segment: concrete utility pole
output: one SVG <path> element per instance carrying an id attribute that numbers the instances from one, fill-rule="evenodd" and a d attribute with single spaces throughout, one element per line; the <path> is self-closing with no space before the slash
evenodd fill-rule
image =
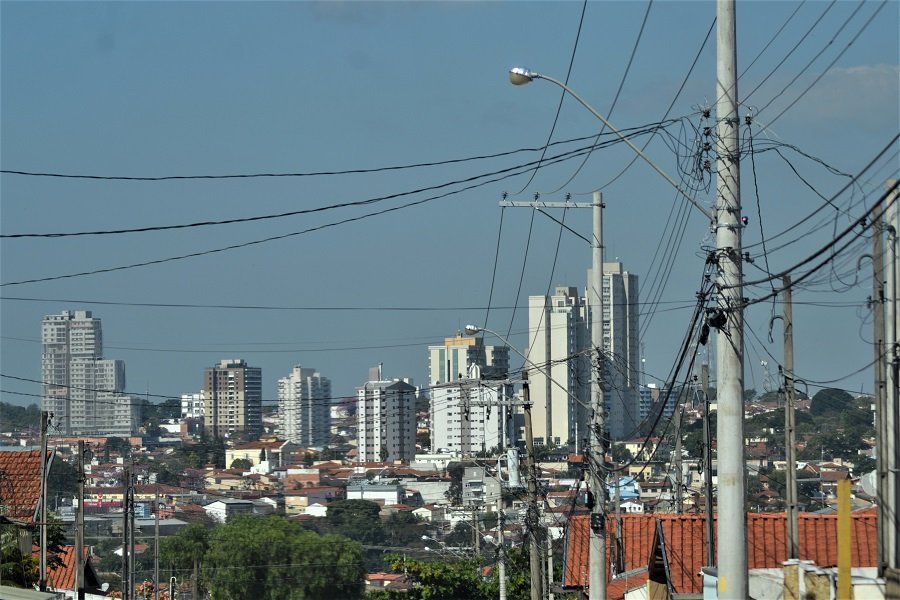
<path id="1" fill-rule="evenodd" d="M 85 467 L 84 463 L 85 453 L 85 445 L 83 440 L 78 440 L 78 505 L 76 514 L 75 531 L 75 587 L 77 600 L 84 600 L 85 596 L 84 581 L 84 536 L 85 530 L 84 512 L 85 490 Z"/>
<path id="2" fill-rule="evenodd" d="M 523 389 L 526 453 L 527 485 L 528 512 L 530 516 L 527 520 L 527 524 L 529 543 L 531 590 L 531 600 L 544 600 L 543 587 L 543 574 L 541 554 L 541 546 L 538 534 L 538 521 L 540 517 L 537 504 L 537 487 L 532 425 L 531 406 L 528 379 L 528 370 L 523 370 Z"/>
<path id="3" fill-rule="evenodd" d="M 589 600 L 605 600 L 607 596 L 607 551 L 605 457 L 606 452 L 605 409 L 603 382 L 603 265 L 602 193 L 593 192 L 593 227 L 591 285 L 588 291 L 588 305 L 591 316 L 591 357 L 594 362 L 591 381 L 592 395 L 592 416 L 589 431 L 589 444 L 590 454 L 588 458 L 589 469 L 588 473 L 590 489 L 594 496 L 594 504 L 591 510 L 589 548 Z"/>
<path id="4" fill-rule="evenodd" d="M 39 588 L 41 592 L 47 590 L 47 550 L 48 538 L 47 534 L 48 512 L 48 488 L 49 466 L 48 456 L 49 412 L 42 410 L 41 419 L 41 466 L 40 525 L 39 578 Z"/>
<path id="5" fill-rule="evenodd" d="M 786 274 L 783 278 L 783 300 L 784 368 L 785 422 L 786 494 L 787 498 L 786 513 L 787 524 L 786 529 L 787 559 L 799 559 L 798 494 L 796 472 L 795 409 L 794 375 L 793 335 L 791 278 Z"/>
<path id="6" fill-rule="evenodd" d="M 716 255 L 718 266 L 718 310 L 728 318 L 717 334 L 717 355 L 718 525 L 718 538 L 728 544 L 729 550 L 718 556 L 718 598 L 745 600 L 748 596 L 748 574 L 745 495 L 744 429 L 743 396 L 743 290 L 742 283 L 740 174 L 739 169 L 739 127 L 736 67 L 736 39 L 735 0 L 717 0 L 716 171 L 717 198 L 715 211 Z"/>
<path id="7" fill-rule="evenodd" d="M 886 553 L 886 568 L 891 569 L 900 569 L 900 537 L 897 530 L 897 503 L 900 492 L 898 485 L 900 481 L 900 443 L 897 438 L 898 424 L 898 414 L 900 410 L 900 341 L 898 337 L 898 319 L 900 319 L 900 303 L 898 303 L 898 290 L 900 290 L 900 273 L 898 269 L 898 254 L 900 247 L 898 240 L 900 233 L 900 212 L 897 201 L 897 191 L 895 190 L 888 196 L 887 210 L 888 238 L 886 280 L 888 299 L 886 310 L 886 350 L 888 385 L 884 427 L 885 433 L 885 451 L 887 482 L 885 489 L 885 504 L 888 514 L 885 545 Z M 888 182 L 888 190 L 893 186 L 893 182 Z"/>

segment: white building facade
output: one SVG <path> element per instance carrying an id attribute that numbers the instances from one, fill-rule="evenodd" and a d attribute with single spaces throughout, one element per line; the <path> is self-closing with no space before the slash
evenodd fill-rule
<path id="1" fill-rule="evenodd" d="M 509 367 L 509 347 L 504 345 L 498 346 L 485 346 L 482 337 L 466 336 L 458 333 L 453 337 L 446 337 L 442 345 L 429 346 L 429 386 L 439 385 L 468 377 L 470 366 L 477 365 L 481 370 L 482 376 L 487 379 L 501 379 L 506 377 Z"/>
<path id="2" fill-rule="evenodd" d="M 429 423 L 432 451 L 446 453 L 455 457 L 470 456 L 497 448 L 504 449 L 516 439 L 511 422 L 512 413 L 506 405 L 513 395 L 513 386 L 502 380 L 482 380 L 480 368 L 473 364 L 469 370 L 469 378 L 433 387 L 430 394 L 430 416 Z"/>
<path id="3" fill-rule="evenodd" d="M 139 399 L 125 395 L 125 361 L 101 358 L 103 353 L 101 319 L 93 317 L 91 311 L 64 311 L 60 314 L 44 316 L 41 327 L 42 355 L 42 409 L 53 414 L 54 423 L 62 435 L 132 435 L 139 427 Z"/>
<path id="4" fill-rule="evenodd" d="M 328 445 L 331 439 L 331 381 L 315 370 L 296 365 L 288 376 L 278 380 L 278 425 L 280 435 L 288 441 L 306 447 L 321 448 Z"/>
<path id="5" fill-rule="evenodd" d="M 529 296 L 529 346 L 527 357 L 538 368 L 529 370 L 534 440 L 537 445 L 562 445 L 575 442 L 587 437 L 586 423 L 590 404 L 590 365 L 586 351 L 590 346 L 586 304 L 575 287 L 557 287 L 553 296 Z"/>
<path id="6" fill-rule="evenodd" d="M 604 262 L 603 269 L 603 343 L 606 360 L 604 364 L 604 398 L 607 409 L 607 427 L 613 439 L 628 439 L 638 434 L 641 420 L 639 316 L 638 277 L 625 271 L 621 262 Z M 592 316 L 589 309 L 588 328 Z"/>
<path id="7" fill-rule="evenodd" d="M 416 414 L 415 407 L 417 391 L 413 385 L 401 380 L 382 380 L 379 368 L 370 371 L 370 380 L 357 390 L 357 411 L 358 461 L 363 462 L 404 460 L 413 460 L 416 452 Z"/>

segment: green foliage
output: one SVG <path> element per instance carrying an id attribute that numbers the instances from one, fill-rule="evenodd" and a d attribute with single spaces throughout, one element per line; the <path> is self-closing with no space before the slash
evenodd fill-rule
<path id="1" fill-rule="evenodd" d="M 462 479 L 464 474 L 465 466 L 463 463 L 454 462 L 447 465 L 447 474 L 451 477 L 451 482 L 449 487 L 445 494 L 445 496 L 450 503 L 455 506 L 460 504 L 462 500 Z"/>
<path id="2" fill-rule="evenodd" d="M 21 431 L 40 428 L 41 411 L 37 404 L 31 404 L 26 407 L 14 404 L 4 402 L 0 402 L 0 413 L 3 417 L 3 425 L 5 431 Z"/>
<path id="3" fill-rule="evenodd" d="M 201 562 L 210 545 L 211 530 L 203 525 L 195 523 L 184 528 L 174 535 L 163 539 L 160 546 L 160 564 L 177 572 L 188 573 L 193 569 L 193 576 L 198 587 L 202 587 L 203 579 L 200 569 Z"/>
<path id="4" fill-rule="evenodd" d="M 253 465 L 249 459 L 241 458 L 237 458 L 232 461 L 230 468 L 233 469 L 250 469 Z"/>
<path id="5" fill-rule="evenodd" d="M 394 571 L 406 573 L 417 585 L 411 592 L 415 592 L 408 597 L 413 600 L 487 600 L 486 587 L 479 577 L 480 563 L 475 560 L 469 560 L 450 562 L 437 561 L 433 562 L 425 562 L 407 559 L 403 557 L 393 557 L 391 567 Z"/>
<path id="6" fill-rule="evenodd" d="M 854 476 L 859 476 L 874 471 L 876 468 L 876 460 L 868 456 L 859 455 L 854 462 L 853 471 Z"/>
<path id="7" fill-rule="evenodd" d="M 19 549 L 18 537 L 20 533 L 19 529 L 12 525 L 0 526 L 0 574 L 3 584 L 15 587 L 30 587 L 38 581 L 38 562 L 32 554 L 22 554 Z"/>
<path id="8" fill-rule="evenodd" d="M 858 451 L 868 447 L 857 433 L 838 429 L 825 429 L 820 433 L 814 434 L 807 442 L 805 448 L 797 453 L 797 458 L 803 460 L 814 460 L 823 458 L 832 459 L 838 458 L 851 459 L 858 456 Z"/>
<path id="9" fill-rule="evenodd" d="M 265 600 L 320 600 L 361 598 L 364 591 L 365 572 L 360 545 L 337 535 L 321 535 L 305 530 L 298 525 L 276 516 L 239 515 L 214 531 L 206 557 L 209 587 L 213 597 L 222 600 L 242 600 L 248 598 L 259 598 Z"/>
<path id="10" fill-rule="evenodd" d="M 330 503 L 327 508 L 326 523 L 333 532 L 364 544 L 371 545 L 377 545 L 384 542 L 386 536 L 384 527 L 380 519 L 380 505 L 367 500 L 343 500 Z"/>
<path id="11" fill-rule="evenodd" d="M 846 409 L 854 406 L 853 397 L 845 391 L 832 388 L 827 388 L 820 391 L 813 396 L 810 408 L 810 413 L 814 416 L 821 416 L 830 413 L 840 413 Z"/>

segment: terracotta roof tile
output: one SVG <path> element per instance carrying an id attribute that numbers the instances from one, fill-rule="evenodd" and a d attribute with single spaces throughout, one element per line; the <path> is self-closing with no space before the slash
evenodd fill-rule
<path id="1" fill-rule="evenodd" d="M 676 593 L 701 593 L 703 584 L 698 574 L 706 562 L 705 518 L 700 515 L 653 514 L 623 515 L 624 572 L 648 566 L 656 525 L 659 521 L 665 545 L 671 582 Z M 747 520 L 748 568 L 778 568 L 786 559 L 786 519 L 784 513 L 748 513 Z M 837 562 L 837 514 L 800 513 L 799 522 L 799 559 L 814 561 L 816 565 L 826 567 L 835 566 Z M 565 587 L 585 587 L 589 583 L 588 565 L 589 515 L 575 516 L 570 520 L 568 544 L 563 583 Z M 861 511 L 852 514 L 852 566 L 876 566 L 876 516 L 874 511 Z M 614 540 L 617 528 L 614 518 L 608 520 L 609 540 Z M 614 547 L 614 543 L 607 543 L 608 552 Z M 612 600 L 623 595 L 607 595 Z M 607 588 L 612 591 L 614 582 Z"/>
<path id="2" fill-rule="evenodd" d="M 0 454 L 0 510 L 5 517 L 21 521 L 34 522 L 39 505 L 40 495 L 41 451 L 2 450 Z"/>

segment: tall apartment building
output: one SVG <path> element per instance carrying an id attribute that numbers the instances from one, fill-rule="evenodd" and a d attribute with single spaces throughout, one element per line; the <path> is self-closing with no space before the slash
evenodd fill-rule
<path id="1" fill-rule="evenodd" d="M 319 448 L 329 445 L 331 438 L 331 382 L 315 370 L 296 365 L 288 376 L 278 380 L 278 405 L 279 433 L 288 441 L 302 446 Z"/>
<path id="2" fill-rule="evenodd" d="M 482 337 L 464 336 L 459 332 L 453 337 L 446 337 L 442 345 L 429 346 L 429 386 L 439 385 L 468 377 L 470 365 L 477 365 L 481 370 L 482 376 L 487 379 L 501 379 L 506 377 L 509 367 L 509 347 L 504 345 L 498 346 L 486 346 Z"/>
<path id="3" fill-rule="evenodd" d="M 604 324 L 603 329 L 604 349 L 607 359 L 604 365 L 605 401 L 607 408 L 607 427 L 613 439 L 631 438 L 637 435 L 640 422 L 640 359 L 638 277 L 624 270 L 621 262 L 603 262 L 603 310 Z"/>
<path id="4" fill-rule="evenodd" d="M 42 409 L 51 413 L 61 435 L 130 435 L 137 431 L 139 424 L 139 398 L 125 395 L 125 364 L 122 360 L 103 359 L 101 319 L 93 317 L 91 311 L 65 311 L 57 315 L 48 315 L 43 318 L 41 328 L 42 352 Z"/>
<path id="5" fill-rule="evenodd" d="M 449 452 L 463 456 L 506 445 L 505 431 L 510 430 L 507 411 L 500 409 L 500 398 L 512 397 L 512 387 L 495 381 L 506 378 L 509 367 L 509 346 L 486 346 L 482 337 L 464 336 L 459 332 L 453 337 L 446 337 L 442 345 L 429 346 L 429 370 L 430 426 L 432 450 Z"/>
<path id="6" fill-rule="evenodd" d="M 529 359 L 542 369 L 529 373 L 535 443 L 579 443 L 586 438 L 591 404 L 591 326 L 593 315 L 585 297 L 580 296 L 575 287 L 557 287 L 553 296 L 530 296 L 529 301 Z M 632 437 L 640 422 L 639 367 L 640 363 L 638 297 L 638 277 L 625 271 L 620 262 L 604 262 L 603 305 L 604 399 L 606 407 L 606 426 L 613 440 Z"/>
<path id="7" fill-rule="evenodd" d="M 416 417 L 415 407 L 417 391 L 413 385 L 402 380 L 383 380 L 381 373 L 381 367 L 377 367 L 369 371 L 369 381 L 357 390 L 358 461 L 362 462 L 404 460 L 411 460 L 415 457 Z"/>
<path id="8" fill-rule="evenodd" d="M 430 394 L 430 421 L 431 447 L 433 452 L 450 453 L 459 457 L 468 456 L 498 448 L 505 449 L 516 440 L 512 410 L 502 405 L 513 396 L 513 386 L 502 380 L 483 379 L 481 369 L 476 365 L 471 365 L 466 379 L 458 379 L 451 383 L 432 387 Z"/>
<path id="9" fill-rule="evenodd" d="M 260 368 L 248 366 L 243 359 L 224 359 L 218 365 L 204 370 L 204 385 L 202 391 L 204 406 L 204 426 L 207 433 L 215 437 L 225 437 L 235 434 L 242 434 L 252 438 L 260 435 L 262 431 L 262 381 Z"/>
<path id="10" fill-rule="evenodd" d="M 578 442 L 588 436 L 585 429 L 590 403 L 590 364 L 586 351 L 591 343 L 585 303 L 575 287 L 557 287 L 553 296 L 529 296 L 529 348 L 526 356 L 539 368 L 529 370 L 530 394 L 535 445 L 562 445 Z"/>

